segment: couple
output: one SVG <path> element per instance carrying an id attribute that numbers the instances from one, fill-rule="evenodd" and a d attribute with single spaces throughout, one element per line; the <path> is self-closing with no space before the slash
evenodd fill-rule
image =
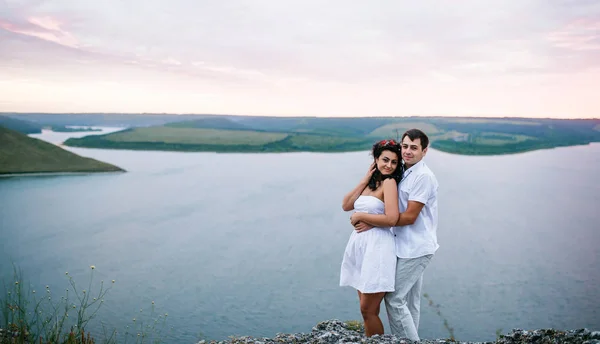
<path id="1" fill-rule="evenodd" d="M 355 210 L 350 219 L 355 229 L 351 235 L 344 253 L 341 269 L 340 286 L 350 286 L 358 290 L 360 309 L 364 322 L 366 336 L 384 333 L 384 328 L 379 315 L 381 301 L 384 300 L 392 333 L 399 337 L 419 341 L 418 331 L 423 273 L 439 246 L 436 235 L 438 218 L 437 203 L 438 181 L 422 159 L 426 155 L 429 142 L 428 136 L 419 129 L 411 129 L 403 134 L 401 143 L 391 140 L 385 140 L 375 143 L 372 150 L 374 162 L 358 185 L 343 198 L 343 211 Z"/>

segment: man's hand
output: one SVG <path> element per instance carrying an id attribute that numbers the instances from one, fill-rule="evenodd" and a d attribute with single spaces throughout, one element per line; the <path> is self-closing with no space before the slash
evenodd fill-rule
<path id="1" fill-rule="evenodd" d="M 360 223 L 361 219 L 362 213 L 358 212 L 354 212 L 350 217 L 350 221 L 353 226 L 355 226 L 359 221 Z"/>
<path id="2" fill-rule="evenodd" d="M 350 220 L 351 224 L 355 227 L 355 229 L 358 233 L 366 231 L 371 229 L 375 227 L 362 221 L 361 220 L 362 213 L 358 212 L 356 212 L 351 215 Z"/>
<path id="3" fill-rule="evenodd" d="M 364 222 L 359 222 L 354 225 L 354 226 L 357 233 L 360 233 L 371 229 L 374 228 L 374 227 Z"/>

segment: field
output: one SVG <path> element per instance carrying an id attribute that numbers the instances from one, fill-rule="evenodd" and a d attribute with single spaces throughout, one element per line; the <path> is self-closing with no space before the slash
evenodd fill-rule
<path id="1" fill-rule="evenodd" d="M 453 118 L 450 122 L 457 123 L 472 123 L 495 124 L 501 124 L 524 125 L 543 125 L 540 123 L 534 121 L 536 120 L 530 120 L 528 121 L 518 120 L 502 119 L 498 120 L 485 118 Z"/>
<path id="2" fill-rule="evenodd" d="M 475 143 L 485 145 L 502 145 L 508 143 L 514 143 L 523 142 L 529 140 L 535 140 L 535 138 L 523 135 L 513 135 L 509 134 L 495 133 L 484 132 L 476 135 L 470 135 L 469 138 Z"/>
<path id="3" fill-rule="evenodd" d="M 244 131 L 228 130 L 193 128 L 180 128 L 163 126 L 165 127 L 134 128 L 133 130 L 125 132 L 119 132 L 107 135 L 105 139 L 115 142 L 156 142 L 186 144 L 194 145 L 226 143 L 228 145 L 249 145 L 258 146 L 285 139 L 289 135 L 285 133 L 267 133 L 252 131 Z"/>
<path id="4" fill-rule="evenodd" d="M 428 134 L 428 136 L 432 136 L 440 133 L 440 130 L 436 126 L 431 123 L 423 122 L 411 121 L 409 122 L 404 122 L 392 123 L 381 126 L 371 132 L 369 136 L 378 138 L 383 137 L 395 137 L 400 136 L 406 131 L 412 128 L 418 128 Z"/>
<path id="5" fill-rule="evenodd" d="M 326 151 L 331 149 L 344 150 L 344 147 L 355 145 L 360 146 L 366 144 L 371 144 L 371 141 L 360 138 L 338 137 L 334 136 L 312 135 L 291 135 L 290 140 L 293 147 L 297 147 L 300 151 L 304 148 L 308 150 Z"/>
<path id="6" fill-rule="evenodd" d="M 65 144 L 74 146 L 115 149 L 156 150 L 191 151 L 240 152 L 286 152 L 309 151 L 322 152 L 355 150 L 367 148 L 371 141 L 360 138 L 332 136 L 296 133 L 274 133 L 245 130 L 231 130 L 183 128 L 165 127 L 136 128 L 106 135 L 90 136 L 78 139 L 68 139 Z"/>

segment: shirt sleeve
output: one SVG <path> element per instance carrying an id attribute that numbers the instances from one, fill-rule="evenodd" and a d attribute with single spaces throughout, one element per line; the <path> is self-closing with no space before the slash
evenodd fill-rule
<path id="1" fill-rule="evenodd" d="M 427 175 L 428 174 L 424 174 L 417 177 L 414 185 L 410 192 L 408 197 L 408 201 L 416 201 L 423 204 L 427 204 L 427 202 L 431 196 L 433 192 L 435 186 L 431 176 Z"/>

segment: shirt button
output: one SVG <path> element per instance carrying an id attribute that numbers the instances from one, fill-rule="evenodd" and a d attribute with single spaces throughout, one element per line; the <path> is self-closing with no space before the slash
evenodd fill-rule
<path id="1" fill-rule="evenodd" d="M 395 233 L 394 236 L 396 237 Z"/>

